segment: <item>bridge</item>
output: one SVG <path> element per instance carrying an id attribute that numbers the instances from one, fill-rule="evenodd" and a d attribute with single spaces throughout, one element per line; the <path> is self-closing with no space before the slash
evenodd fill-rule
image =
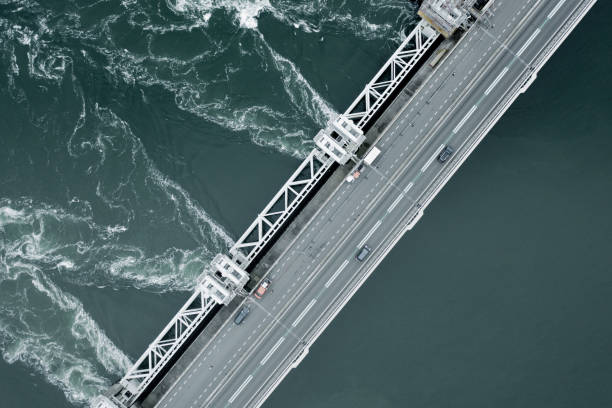
<path id="1" fill-rule="evenodd" d="M 287 374 L 307 356 L 309 348 L 397 242 L 424 215 L 424 210 L 513 102 L 536 78 L 538 72 L 596 1 L 590 0 L 426 0 L 418 12 L 422 19 L 344 113 L 332 119 L 314 138 L 316 146 L 227 253 L 217 255 L 198 280 L 194 293 L 121 380 L 93 402 L 94 408 L 120 408 L 259 407 Z M 271 287 L 261 300 L 250 294 L 263 278 L 272 280 Z M 236 312 L 247 306 L 249 313 L 240 326 L 232 322 Z M 363 160 L 373 152 L 380 152 L 374 160 Z M 355 259 L 365 246 L 364 258 Z M 371 294 L 373 301 L 384 294 Z"/>

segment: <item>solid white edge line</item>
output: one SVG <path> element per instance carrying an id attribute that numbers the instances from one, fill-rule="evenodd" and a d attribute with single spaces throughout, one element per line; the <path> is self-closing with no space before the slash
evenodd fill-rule
<path id="1" fill-rule="evenodd" d="M 521 48 L 517 53 L 516 56 L 518 57 L 522 55 L 522 54 L 533 41 L 535 38 L 540 32 L 541 31 L 540 28 L 537 28 L 534 32 L 524 44 Z"/>
<path id="2" fill-rule="evenodd" d="M 327 282 L 325 285 L 326 288 L 328 288 L 347 265 L 350 262 L 347 260 L 345 260 L 342 264 L 336 271 L 332 276 Z"/>
<path id="3" fill-rule="evenodd" d="M 401 200 L 404 196 L 404 195 L 402 192 L 389 207 L 387 210 L 387 213 L 391 213 L 393 210 Z"/>
<path id="4" fill-rule="evenodd" d="M 311 301 L 297 318 L 292 324 L 292 327 L 296 327 L 303 318 L 314 305 L 316 303 L 316 299 L 312 299 Z"/>
<path id="5" fill-rule="evenodd" d="M 560 0 L 559 2 L 548 15 L 547 18 L 548 19 L 550 20 L 558 11 L 565 2 L 567 0 Z"/>
<path id="6" fill-rule="evenodd" d="M 505 67 L 502 71 L 496 78 L 493 82 L 487 89 L 484 94 L 487 95 L 490 93 L 508 71 L 508 67 Z"/>
<path id="7" fill-rule="evenodd" d="M 372 235 L 381 224 L 381 222 L 383 221 L 379 220 L 377 222 L 372 228 L 366 235 L 358 245 L 358 248 L 361 248 Z"/>
<path id="8" fill-rule="evenodd" d="M 273 354 L 280 346 L 284 341 L 285 339 L 285 337 L 281 337 L 277 342 L 269 351 L 264 358 L 260 361 L 260 365 L 262 365 L 263 366 L 269 359 Z"/>
<path id="9" fill-rule="evenodd" d="M 358 286 L 353 288 L 340 304 L 328 318 L 315 334 L 310 343 L 311 344 L 316 340 L 329 325 L 331 321 L 335 318 L 356 292 L 370 275 L 381 261 L 379 260 L 360 282 Z M 570 29 L 566 31 L 562 37 L 545 57 L 539 65 L 538 69 L 545 65 L 545 64 L 583 18 L 586 13 L 591 9 L 597 0 L 593 0 L 579 19 L 577 19 Z M 502 112 L 494 117 L 494 120 L 486 128 L 483 132 L 485 134 L 468 150 L 468 154 L 459 162 L 458 168 L 478 145 L 495 124 L 499 121 L 499 117 L 503 115 L 517 98 L 521 94 L 517 92 L 510 100 L 510 101 Z M 267 399 L 270 395 L 278 386 L 287 375 L 291 372 L 291 368 L 283 371 L 279 377 L 274 381 L 273 386 L 267 389 L 262 397 L 259 398 L 253 408 L 259 408 Z M 401 239 L 407 230 L 406 227 L 393 241 L 392 247 Z M 391 249 L 384 251 L 385 255 Z M 440 189 L 446 184 L 447 183 L 443 183 Z"/>
<path id="10" fill-rule="evenodd" d="M 471 116 L 477 108 L 477 107 L 475 104 L 470 110 L 463 118 L 459 123 L 453 130 L 453 133 L 456 134 L 467 121 Z"/>
<path id="11" fill-rule="evenodd" d="M 229 399 L 229 403 L 231 404 L 244 389 L 252 379 L 253 377 L 253 375 L 249 375 L 249 376 Z"/>

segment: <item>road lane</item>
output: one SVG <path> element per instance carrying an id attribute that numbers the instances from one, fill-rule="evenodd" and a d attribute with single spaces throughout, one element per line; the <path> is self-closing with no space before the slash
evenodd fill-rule
<path id="1" fill-rule="evenodd" d="M 415 211 L 414 204 L 444 168 L 431 160 L 439 149 L 441 140 L 462 143 L 451 138 L 457 133 L 467 141 L 468 131 L 483 121 L 487 110 L 473 108 L 483 102 L 483 95 L 498 99 L 518 75 L 526 69 L 525 65 L 513 63 L 536 56 L 538 39 L 544 41 L 553 29 L 536 31 L 524 30 L 512 44 L 497 47 L 503 49 L 511 47 L 519 51 L 505 53 L 491 68 L 490 77 L 493 81 L 481 81 L 470 90 L 469 103 L 463 103 L 451 117 L 466 119 L 457 130 L 458 121 L 448 120 L 421 147 L 417 158 L 408 159 L 405 152 L 425 133 L 429 133 L 434 126 L 433 119 L 441 117 L 444 106 L 454 102 L 447 95 L 457 95 L 462 85 L 468 81 L 467 75 L 454 81 L 455 76 L 438 69 L 433 83 L 418 94 L 410 110 L 404 112 L 401 122 L 396 121 L 378 145 L 389 144 L 377 162 L 379 171 L 366 172 L 366 176 L 357 183 L 343 186 L 317 219 L 273 269 L 274 284 L 270 294 L 260 303 L 269 313 L 254 311 L 245 323 L 251 322 L 249 327 L 239 327 L 250 331 L 247 341 L 266 338 L 266 345 L 278 345 L 272 352 L 260 342 L 256 347 L 246 350 L 247 344 L 239 342 L 244 338 L 232 325 L 224 326 L 219 345 L 211 343 L 211 349 L 222 348 L 222 353 L 201 353 L 189 374 L 182 377 L 184 389 L 179 389 L 181 381 L 163 399 L 175 406 L 223 406 L 227 403 L 245 407 L 262 387 L 271 383 L 270 376 L 261 376 L 257 365 L 261 360 L 253 357 L 260 355 L 266 359 L 266 366 L 276 366 L 274 373 L 279 374 L 291 361 L 285 357 L 294 355 L 304 347 L 304 338 L 326 307 L 338 299 L 359 270 L 353 257 L 358 242 L 367 236 L 367 242 L 383 242 L 398 220 L 385 216 L 392 213 L 409 214 Z M 377 199 L 382 203 L 396 203 L 392 211 L 387 211 L 389 206 L 368 207 L 368 200 L 376 197 L 375 191 L 391 183 L 389 174 L 400 161 L 405 160 L 412 163 L 395 184 L 385 190 L 385 196 Z M 224 382 L 220 375 L 198 376 L 204 361 L 224 362 L 228 350 L 235 352 L 229 360 L 233 370 Z M 334 247 L 331 243 L 340 238 L 342 230 L 348 228 L 347 224 L 368 212 L 366 221 L 360 222 L 351 234 L 353 245 L 344 245 L 340 250 L 336 247 L 333 257 L 329 257 L 329 251 Z M 455 60 L 454 71 L 471 75 L 474 69 L 465 61 L 471 53 L 466 51 L 463 62 Z M 431 115 L 427 116 L 422 111 L 424 99 L 438 101 L 437 108 L 430 107 Z M 313 295 L 319 300 L 326 289 L 337 296 L 328 295 L 327 302 L 313 302 Z M 556 10 L 543 8 L 550 18 L 568 14 L 558 12 L 564 8 Z M 355 204 L 349 217 L 341 217 L 349 212 L 341 201 Z M 304 313 L 292 330 L 287 330 L 287 325 L 296 321 L 307 306 L 309 313 Z M 255 330 L 262 330 L 266 324 L 269 330 L 258 336 Z M 327 279 L 314 279 L 318 274 L 329 275 Z M 185 389 L 202 391 L 198 397 Z M 248 383 L 236 395 L 236 389 L 242 386 L 248 378 Z M 397 195 L 410 192 L 412 197 Z M 197 387 L 204 382 L 209 388 Z M 286 337 L 284 332 L 291 332 L 291 337 Z M 283 302 L 291 306 L 283 309 Z M 527 41 L 532 48 L 523 46 Z M 439 82 L 441 87 L 432 90 Z M 287 338 L 279 344 L 279 338 Z M 349 242 L 346 236 L 341 240 Z M 480 117 L 477 112 L 483 110 Z"/>

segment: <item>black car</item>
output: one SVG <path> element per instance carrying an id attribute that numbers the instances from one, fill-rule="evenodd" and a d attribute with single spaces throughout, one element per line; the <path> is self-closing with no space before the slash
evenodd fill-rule
<path id="1" fill-rule="evenodd" d="M 240 310 L 236 315 L 234 319 L 234 323 L 238 325 L 241 324 L 249 313 L 250 312 L 250 308 L 247 306 L 243 306 Z"/>
<path id="2" fill-rule="evenodd" d="M 445 146 L 441 153 L 439 154 L 438 159 L 439 162 L 442 163 L 446 162 L 451 156 L 454 152 L 454 151 L 449 145 Z"/>
<path id="3" fill-rule="evenodd" d="M 355 257 L 358 261 L 363 262 L 369 255 L 371 251 L 371 249 L 368 245 L 364 245 L 356 255 L 356 257 Z"/>

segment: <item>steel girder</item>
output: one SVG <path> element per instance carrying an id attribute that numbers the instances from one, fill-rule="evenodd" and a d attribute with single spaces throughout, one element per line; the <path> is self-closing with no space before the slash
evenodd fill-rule
<path id="1" fill-rule="evenodd" d="M 314 148 L 287 181 L 244 233 L 230 250 L 230 253 L 243 269 L 256 257 L 294 211 L 331 166 L 333 159 L 322 155 Z"/>
<path id="2" fill-rule="evenodd" d="M 362 131 L 368 122 L 400 84 L 434 42 L 439 35 L 428 23 L 422 20 L 411 32 L 391 57 L 368 84 L 343 115 L 352 120 Z"/>
<path id="3" fill-rule="evenodd" d="M 119 399 L 127 406 L 141 394 L 174 354 L 199 325 L 207 315 L 217 304 L 204 288 L 199 285 L 189 299 L 155 340 L 149 346 L 145 352 L 133 365 L 121 381 L 124 389 Z"/>
<path id="4" fill-rule="evenodd" d="M 230 250 L 236 269 L 244 270 L 263 249 L 333 164 L 334 159 L 314 148 L 287 181 Z M 189 299 L 121 380 L 122 392 L 111 399 L 125 406 L 130 406 L 151 383 L 176 352 L 203 321 L 218 303 L 213 296 L 200 282 Z M 340 119 L 345 121 L 350 120 L 362 132 L 366 124 L 389 97 L 433 43 L 439 34 L 422 20 L 402 43 L 392 56 Z M 217 264 L 223 260 L 215 258 Z"/>
<path id="5" fill-rule="evenodd" d="M 333 159 L 329 158 L 321 160 L 315 148 L 282 187 L 230 250 L 230 254 L 245 268 L 261 251 L 305 197 L 319 181 L 332 164 Z M 340 119 L 350 119 L 356 127 L 363 131 L 366 124 L 404 79 L 424 54 L 432 45 L 439 34 L 426 22 L 421 21 L 411 32 L 396 51 L 352 104 Z M 315 166 L 317 162 L 321 165 L 318 170 Z M 306 169 L 308 174 L 303 174 Z"/>

